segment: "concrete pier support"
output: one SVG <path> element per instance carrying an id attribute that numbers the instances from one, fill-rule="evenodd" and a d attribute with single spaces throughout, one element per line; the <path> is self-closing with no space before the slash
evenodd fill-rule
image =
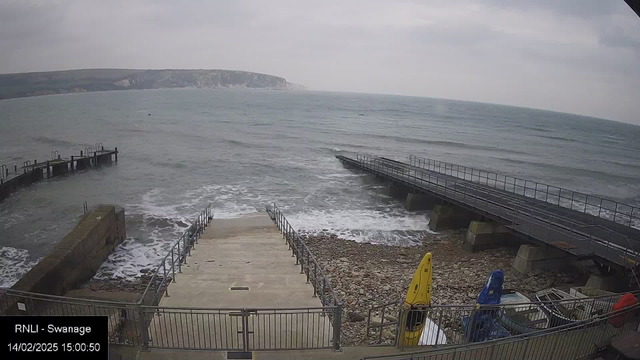
<path id="1" fill-rule="evenodd" d="M 466 250 L 472 252 L 483 250 L 502 245 L 509 244 L 511 240 L 514 240 L 512 234 L 502 225 L 490 222 L 471 221 L 462 247 Z"/>
<path id="2" fill-rule="evenodd" d="M 405 200 L 407 195 L 411 192 L 411 189 L 405 186 L 396 184 L 389 184 L 387 188 L 386 194 L 391 197 L 403 200 Z"/>
<path id="3" fill-rule="evenodd" d="M 81 158 L 76 160 L 76 169 L 79 170 L 84 169 L 90 167 L 90 158 Z"/>
<path id="4" fill-rule="evenodd" d="M 437 204 L 441 203 L 441 200 L 435 197 L 430 196 L 425 194 L 408 193 L 406 197 L 405 204 L 405 208 L 407 211 L 426 210 L 431 209 Z"/>
<path id="5" fill-rule="evenodd" d="M 102 154 L 104 155 L 99 155 L 97 156 L 97 160 L 98 164 L 112 163 L 112 158 L 111 154 Z"/>
<path id="6" fill-rule="evenodd" d="M 55 176 L 63 175 L 68 173 L 68 165 L 67 163 L 64 163 L 60 164 L 52 165 L 52 175 Z"/>
<path id="7" fill-rule="evenodd" d="M 565 267 L 572 264 L 575 259 L 569 254 L 561 250 L 551 247 L 543 247 L 529 244 L 525 244 L 520 246 L 518 253 L 513 262 L 513 268 L 522 274 L 526 274 L 534 269 L 543 268 L 558 268 Z"/>
<path id="8" fill-rule="evenodd" d="M 467 210 L 451 205 L 436 205 L 434 208 L 430 218 L 429 227 L 432 231 L 437 231 L 463 228 L 468 227 L 471 221 L 475 220 L 479 220 L 479 215 L 473 213 Z"/>
<path id="9" fill-rule="evenodd" d="M 591 274 L 585 286 L 585 287 L 592 288 L 614 292 L 618 292 L 623 290 L 625 285 L 624 281 L 624 277 L 615 274 L 607 275 L 595 274 Z"/>
<path id="10" fill-rule="evenodd" d="M 36 168 L 30 172 L 30 183 L 33 183 L 41 180 L 44 178 L 43 169 L 41 168 Z"/>

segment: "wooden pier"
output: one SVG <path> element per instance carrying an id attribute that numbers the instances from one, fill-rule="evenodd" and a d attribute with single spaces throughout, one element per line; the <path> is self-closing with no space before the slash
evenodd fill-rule
<path id="1" fill-rule="evenodd" d="M 92 148 L 87 148 L 78 155 L 71 155 L 70 158 L 62 158 L 60 154 L 56 151 L 52 151 L 49 160 L 39 162 L 35 158 L 33 162 L 29 161 L 25 161 L 21 167 L 16 164 L 12 166 L 0 165 L 0 201 L 4 200 L 12 193 L 20 188 L 42 180 L 93 167 L 97 167 L 103 164 L 110 163 L 118 161 L 118 148 L 116 147 L 112 150 L 106 149 L 100 144 L 96 144 L 96 151 Z"/>

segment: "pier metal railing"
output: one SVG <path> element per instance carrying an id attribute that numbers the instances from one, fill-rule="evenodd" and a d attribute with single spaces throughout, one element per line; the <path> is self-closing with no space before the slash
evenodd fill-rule
<path id="1" fill-rule="evenodd" d="M 500 194 L 488 194 L 477 188 L 475 184 L 445 175 L 423 170 L 417 167 L 407 167 L 407 164 L 392 161 L 382 158 L 358 154 L 355 159 L 339 157 L 342 161 L 356 165 L 374 174 L 382 175 L 406 186 L 418 188 L 444 198 L 448 201 L 472 209 L 476 212 L 498 218 L 509 223 L 509 227 L 516 231 L 547 243 L 562 244 L 566 251 L 582 256 L 595 255 L 612 263 L 628 268 L 640 262 L 640 243 L 629 238 L 613 230 L 596 226 L 585 226 L 584 223 L 570 217 L 565 217 L 551 211 L 543 211 L 524 204 L 506 199 Z"/>
<path id="2" fill-rule="evenodd" d="M 207 207 L 198 214 L 193 222 L 172 245 L 170 249 L 153 272 L 151 277 L 142 295 L 140 302 L 147 304 L 156 304 L 161 296 L 165 295 L 168 296 L 168 285 L 171 281 L 175 282 L 176 273 L 182 273 L 182 265 L 187 263 L 187 256 L 191 256 L 191 249 L 195 247 L 200 236 L 208 225 L 213 216 L 211 204 L 208 204 Z"/>
<path id="3" fill-rule="evenodd" d="M 572 323 L 510 337 L 450 346 L 433 346 L 428 349 L 413 348 L 406 352 L 388 355 L 363 357 L 366 359 L 417 360 L 446 360 L 463 359 L 486 360 L 502 359 L 507 360 L 511 359 L 570 360 L 588 358 L 599 351 L 604 343 L 613 337 L 628 332 L 637 331 L 639 322 L 638 314 L 640 309 L 640 303 L 632 306 Z"/>
<path id="4" fill-rule="evenodd" d="M 63 158 L 57 150 L 51 151 L 48 160 L 38 162 L 38 159 L 23 161 L 23 165 L 19 168 L 16 162 L 11 168 L 4 164 L 0 165 L 0 201 L 4 200 L 12 193 L 23 186 L 27 186 L 36 182 L 53 177 L 67 174 L 71 171 L 74 171 L 90 167 L 97 167 L 104 163 L 109 163 L 113 161 L 118 162 L 118 148 L 116 147 L 112 150 L 103 148 L 101 143 L 97 143 L 96 146 L 100 146 L 100 150 L 93 151 L 84 155 L 82 150 L 80 150 L 80 157 L 72 155 L 68 158 Z M 85 148 L 85 152 L 90 149 L 92 148 Z"/>
<path id="5" fill-rule="evenodd" d="M 538 182 L 500 174 L 493 172 L 411 155 L 409 159 L 409 165 L 483 185 L 500 190 L 542 201 L 612 221 L 619 224 L 630 227 L 640 228 L 640 208 L 635 206 L 608 199 Z"/>

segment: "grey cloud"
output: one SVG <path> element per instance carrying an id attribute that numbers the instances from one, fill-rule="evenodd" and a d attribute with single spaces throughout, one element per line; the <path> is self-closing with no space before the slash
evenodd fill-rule
<path id="1" fill-rule="evenodd" d="M 5 49 L 11 50 L 12 47 L 40 46 L 60 36 L 60 28 L 57 26 L 64 20 L 64 14 L 61 8 L 52 4 L 31 4 L 27 2 L 10 2 L 4 4 L 0 3 L 0 45 Z"/>
<path id="2" fill-rule="evenodd" d="M 599 43 L 606 46 L 611 47 L 623 48 L 630 49 L 640 54 L 640 39 L 627 35 L 620 27 L 613 25 L 608 28 L 603 30 L 603 33 L 601 33 L 599 39 Z"/>
<path id="3" fill-rule="evenodd" d="M 413 35 L 417 41 L 429 44 L 437 43 L 450 46 L 470 46 L 484 42 L 492 39 L 496 36 L 500 36 L 489 25 L 482 24 L 450 23 L 440 24 L 435 24 L 425 25 L 415 28 Z"/>
<path id="4" fill-rule="evenodd" d="M 626 8 L 630 11 L 623 0 L 489 0 L 484 3 L 505 8 L 524 9 L 541 9 L 550 11 L 560 15 L 582 17 L 593 17 L 610 15 Z"/>
<path id="5" fill-rule="evenodd" d="M 298 0 L 178 1 L 168 0 L 30 0 L 12 1 L 0 0 L 0 73 L 99 67 L 168 68 L 231 68 L 279 75 L 313 89 L 389 93 L 502 103 L 563 111 L 636 122 L 635 114 L 640 112 L 640 104 L 627 98 L 640 87 L 640 36 L 640 20 L 622 0 L 476 0 L 397 1 L 393 0 L 308 1 Z"/>

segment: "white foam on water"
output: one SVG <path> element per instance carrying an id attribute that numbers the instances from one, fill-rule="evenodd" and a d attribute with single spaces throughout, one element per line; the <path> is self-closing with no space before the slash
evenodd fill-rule
<path id="1" fill-rule="evenodd" d="M 359 242 L 393 245 L 410 245 L 419 243 L 425 234 L 435 233 L 428 228 L 429 219 L 425 212 L 400 213 L 374 210 L 342 210 L 332 211 L 312 210 L 298 213 L 285 214 L 292 226 L 302 233 L 312 234 L 323 233 L 330 233 L 344 239 Z"/>
<path id="2" fill-rule="evenodd" d="M 138 228 L 129 228 L 129 232 L 142 231 L 146 233 L 143 239 L 129 237 L 112 252 L 99 269 L 94 277 L 98 279 L 118 278 L 125 279 L 131 279 L 142 275 L 141 270 L 155 268 L 170 249 L 171 245 L 179 238 L 201 209 L 197 210 L 193 209 L 193 205 L 197 203 L 198 199 L 191 196 L 184 196 L 185 202 L 172 204 L 163 189 L 155 188 L 143 194 L 139 203 L 125 205 L 127 216 L 136 220 L 128 222 L 128 226 L 134 226 Z"/>
<path id="3" fill-rule="evenodd" d="M 163 203 L 165 197 L 164 190 L 159 188 L 155 188 L 142 195 L 141 202 L 132 204 L 126 204 L 125 207 L 127 211 L 133 214 L 142 214 L 148 217 L 155 217 L 177 219 L 184 221 L 187 220 L 188 215 L 181 211 L 180 208 L 189 205 L 189 203 Z"/>
<path id="4" fill-rule="evenodd" d="M 2 247 L 0 250 L 0 288 L 8 288 L 12 286 L 25 274 L 38 263 L 39 259 L 32 259 L 27 250 L 10 247 Z"/>
<path id="5" fill-rule="evenodd" d="M 171 197 L 164 193 L 164 189 L 153 189 L 144 194 L 139 203 L 126 205 L 127 213 L 137 218 L 134 226 L 142 228 L 145 234 L 143 239 L 128 238 L 112 253 L 98 270 L 95 279 L 106 279 L 115 278 L 131 280 L 142 275 L 141 269 L 155 269 L 187 227 L 204 208 L 211 201 L 214 218 L 235 218 L 258 212 L 257 207 L 246 204 L 251 202 L 260 203 L 264 202 L 261 196 L 256 196 L 243 186 L 235 185 L 210 185 L 187 191 L 179 196 Z M 171 203 L 172 199 L 181 199 L 180 203 Z"/>
<path id="6" fill-rule="evenodd" d="M 350 173 L 335 173 L 323 175 L 319 175 L 318 178 L 323 179 L 336 179 L 358 177 L 363 177 L 368 175 L 364 173 L 354 173 L 348 172 Z"/>
<path id="7" fill-rule="evenodd" d="M 27 217 L 27 215 L 16 212 L 9 211 L 9 210 L 8 206 L 7 209 L 1 212 L 0 213 L 2 217 L 2 221 L 4 222 L 4 229 L 9 229 L 9 228 L 18 224 L 24 223 Z"/>
<path id="8" fill-rule="evenodd" d="M 191 199 L 193 203 L 203 203 L 201 204 L 211 203 L 214 218 L 226 219 L 231 218 L 235 218 L 258 212 L 258 207 L 266 201 L 261 195 L 257 195 L 246 187 L 241 185 L 208 185 L 186 192 L 185 197 Z"/>
<path id="9" fill-rule="evenodd" d="M 145 243 L 128 237 L 123 243 L 119 245 L 116 249 L 107 259 L 98 270 L 94 278 L 99 279 L 131 279 L 142 275 L 141 270 L 155 268 L 169 251 L 171 242 L 159 240 L 155 240 L 150 243 Z"/>
<path id="10" fill-rule="evenodd" d="M 333 157 L 323 157 L 323 156 L 311 159 L 307 159 L 301 160 L 299 156 L 294 154 L 288 157 L 282 157 L 278 159 L 279 164 L 283 165 L 287 165 L 293 168 L 296 168 L 314 171 L 325 172 L 327 171 L 346 172 L 346 171 L 339 161 Z"/>
<path id="11" fill-rule="evenodd" d="M 226 202 L 221 205 L 214 206 L 212 207 L 213 217 L 219 219 L 224 219 L 237 218 L 246 215 L 255 213 L 259 212 L 257 208 L 253 206 L 238 204 L 234 202 Z"/>

